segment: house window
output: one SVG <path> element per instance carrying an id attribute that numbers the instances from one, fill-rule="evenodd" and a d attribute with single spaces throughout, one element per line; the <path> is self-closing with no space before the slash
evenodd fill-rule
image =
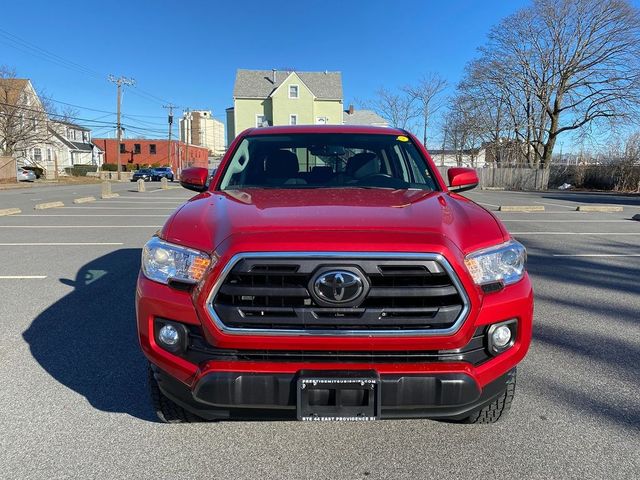
<path id="1" fill-rule="evenodd" d="M 47 148 L 47 161 L 49 161 L 49 163 L 52 159 L 52 155 L 51 148 Z"/>
<path id="2" fill-rule="evenodd" d="M 40 163 L 42 160 L 42 156 L 41 149 L 39 148 L 34 148 L 33 151 L 33 158 L 36 163 Z"/>
<path id="3" fill-rule="evenodd" d="M 323 125 L 328 124 L 329 120 L 327 117 L 316 117 L 316 124 L 319 125 Z"/>
<path id="4" fill-rule="evenodd" d="M 290 114 L 290 118 L 289 123 L 291 125 L 297 125 L 298 121 L 298 115 L 296 114 Z"/>
<path id="5" fill-rule="evenodd" d="M 297 85 L 289 85 L 289 98 L 291 98 L 295 99 L 299 98 L 299 86 Z"/>
<path id="6" fill-rule="evenodd" d="M 141 145 L 136 143 L 135 145 L 134 143 L 134 154 L 140 154 L 141 152 Z"/>
<path id="7" fill-rule="evenodd" d="M 256 127 L 262 127 L 268 125 L 266 116 L 257 114 L 256 117 Z"/>
<path id="8" fill-rule="evenodd" d="M 156 144 L 150 144 L 149 147 L 149 152 L 151 155 L 155 155 L 156 153 Z"/>
<path id="9" fill-rule="evenodd" d="M 120 153 L 126 153 L 126 148 L 124 143 L 120 143 Z"/>

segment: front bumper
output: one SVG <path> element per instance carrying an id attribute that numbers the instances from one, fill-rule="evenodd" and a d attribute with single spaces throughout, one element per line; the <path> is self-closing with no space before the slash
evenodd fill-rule
<path id="1" fill-rule="evenodd" d="M 164 395 L 191 412 L 207 420 L 240 419 L 296 419 L 296 385 L 300 373 L 265 373 L 220 371 L 207 373 L 198 379 L 192 389 L 157 367 L 152 366 L 157 383 Z M 380 374 L 381 396 L 381 418 L 441 418 L 455 420 L 464 418 L 493 400 L 505 390 L 507 382 L 516 374 L 514 369 L 481 388 L 470 375 L 464 373 Z"/>

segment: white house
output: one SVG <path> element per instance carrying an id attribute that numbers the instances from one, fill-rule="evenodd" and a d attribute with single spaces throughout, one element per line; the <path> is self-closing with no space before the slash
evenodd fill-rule
<path id="1" fill-rule="evenodd" d="M 103 162 L 103 153 L 101 149 L 91 142 L 91 130 L 76 124 L 59 120 L 52 120 L 49 125 L 51 136 L 49 144 L 46 149 L 46 156 L 43 160 L 44 166 L 48 172 L 48 176 L 53 176 L 49 172 L 53 173 L 57 168 L 58 174 L 65 174 L 65 168 L 72 167 L 76 165 L 93 165 L 100 167 Z"/>

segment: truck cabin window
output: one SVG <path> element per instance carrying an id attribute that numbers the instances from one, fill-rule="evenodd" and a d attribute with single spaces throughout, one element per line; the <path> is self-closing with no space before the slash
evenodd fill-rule
<path id="1" fill-rule="evenodd" d="M 384 134 L 296 134 L 292 135 L 256 135 L 245 138 L 238 147 L 226 169 L 220 185 L 220 190 L 234 190 L 250 188 L 306 189 L 311 188 L 372 188 L 438 190 L 437 185 L 430 172 L 426 161 L 408 137 Z"/>

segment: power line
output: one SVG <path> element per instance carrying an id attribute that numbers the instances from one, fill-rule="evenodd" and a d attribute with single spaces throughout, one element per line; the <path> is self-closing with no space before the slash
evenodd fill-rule
<path id="1" fill-rule="evenodd" d="M 56 122 L 56 121 L 73 120 L 84 123 L 91 127 L 102 127 L 117 128 L 117 122 L 107 122 L 99 121 L 101 117 L 94 119 L 90 119 L 81 117 L 52 113 L 48 113 L 44 111 L 24 106 L 19 106 L 7 103 L 0 102 L 0 105 L 15 108 L 13 109 L 36 113 L 50 117 L 58 117 L 58 119 L 54 118 L 50 120 Z M 123 127 L 154 133 L 165 133 L 165 129 L 160 129 L 150 128 L 129 123 L 121 123 L 122 128 Z M 41 120 L 43 117 L 29 116 L 23 116 L 24 119 L 29 120 Z M 5 112 L 0 112 L 0 115 L 7 117 L 13 116 L 9 113 Z M 117 115 L 115 113 L 108 115 Z"/>
<path id="2" fill-rule="evenodd" d="M 0 41 L 12 47 L 63 67 L 98 79 L 104 78 L 104 75 L 88 67 L 67 59 L 61 56 L 37 46 L 1 28 L 0 29 Z M 168 101 L 137 87 L 137 91 L 130 90 L 132 93 L 155 103 L 168 103 Z"/>
<path id="3" fill-rule="evenodd" d="M 7 44 L 19 50 L 36 56 L 42 59 L 47 60 L 60 66 L 91 76 L 98 78 L 103 77 L 98 73 L 89 68 L 66 59 L 58 55 L 41 48 L 3 29 L 0 29 L 0 40 L 4 39 L 3 43 Z"/>

